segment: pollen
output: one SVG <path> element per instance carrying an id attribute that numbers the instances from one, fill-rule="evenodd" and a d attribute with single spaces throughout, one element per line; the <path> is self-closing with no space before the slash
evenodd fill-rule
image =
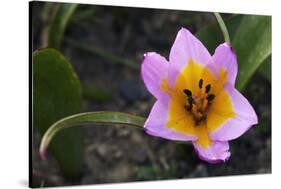
<path id="1" fill-rule="evenodd" d="M 185 109 L 190 113 L 191 113 L 194 120 L 196 126 L 200 125 L 202 122 L 206 120 L 208 110 L 213 101 L 215 97 L 215 95 L 211 93 L 210 94 L 212 85 L 210 84 L 205 85 L 205 90 L 203 90 L 204 80 L 201 78 L 198 83 L 198 89 L 195 94 L 195 95 L 188 89 L 184 89 L 183 91 L 187 98 L 186 104 L 184 104 Z"/>

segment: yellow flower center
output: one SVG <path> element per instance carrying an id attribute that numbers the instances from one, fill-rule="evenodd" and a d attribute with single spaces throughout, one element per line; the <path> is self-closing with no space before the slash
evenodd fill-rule
<path id="1" fill-rule="evenodd" d="M 166 127 L 185 134 L 198 136 L 196 143 L 200 145 L 201 147 L 206 148 L 210 146 L 212 142 L 209 136 L 209 131 L 214 131 L 220 127 L 226 120 L 235 116 L 235 114 L 230 96 L 223 88 L 227 77 L 227 71 L 221 69 L 218 78 L 203 65 L 197 63 L 190 59 L 188 63 L 183 69 L 176 79 L 174 86 L 170 87 L 166 78 L 162 82 L 162 91 L 168 93 L 171 97 L 169 105 L 169 113 Z"/>

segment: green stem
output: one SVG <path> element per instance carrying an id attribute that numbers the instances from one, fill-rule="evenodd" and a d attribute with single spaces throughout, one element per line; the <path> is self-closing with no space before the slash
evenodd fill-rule
<path id="1" fill-rule="evenodd" d="M 79 126 L 87 124 L 113 125 L 124 125 L 133 126 L 139 128 L 143 128 L 144 122 L 145 122 L 145 118 L 138 116 L 126 113 L 116 112 L 100 111 L 102 112 L 89 112 L 77 114 L 67 117 L 64 118 L 56 122 L 52 125 L 49 128 L 45 133 L 41 141 L 40 147 L 39 151 L 41 159 L 46 159 L 46 156 L 45 156 L 47 148 L 55 134 L 56 134 L 63 129 L 69 128 L 75 126 Z"/>
<path id="2" fill-rule="evenodd" d="M 67 4 L 60 4 L 51 23 L 49 27 L 48 38 L 48 47 L 59 49 L 60 49 L 64 36 L 65 30 L 70 19 L 73 14 L 77 8 L 78 6 L 78 4 L 71 4 L 65 3 Z"/>
<path id="3" fill-rule="evenodd" d="M 139 65 L 134 62 L 130 60 L 119 57 L 105 51 L 96 47 L 91 46 L 91 47 L 88 46 L 81 43 L 79 43 L 72 39 L 68 38 L 65 39 L 66 42 L 74 47 L 79 49 L 93 54 L 111 62 L 112 63 L 124 65 L 129 67 L 133 69 L 139 69 Z"/>
<path id="4" fill-rule="evenodd" d="M 214 12 L 214 14 L 216 18 L 220 28 L 223 34 L 225 41 L 226 42 L 230 44 L 230 39 L 228 31 L 226 26 L 220 14 L 216 12 Z"/>

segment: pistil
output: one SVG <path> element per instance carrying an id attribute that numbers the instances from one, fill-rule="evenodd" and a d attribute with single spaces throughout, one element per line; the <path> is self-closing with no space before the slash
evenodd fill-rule
<path id="1" fill-rule="evenodd" d="M 203 79 L 200 79 L 198 83 L 199 89 L 196 94 L 197 95 L 193 95 L 192 91 L 188 89 L 184 89 L 183 91 L 187 97 L 187 104 L 184 105 L 185 109 L 190 113 L 191 113 L 195 122 L 195 125 L 198 126 L 202 121 L 206 120 L 206 119 L 208 108 L 215 97 L 215 95 L 213 94 L 209 94 L 211 90 L 211 84 L 207 84 L 205 87 L 205 91 L 203 93 L 202 90 L 204 82 Z"/>

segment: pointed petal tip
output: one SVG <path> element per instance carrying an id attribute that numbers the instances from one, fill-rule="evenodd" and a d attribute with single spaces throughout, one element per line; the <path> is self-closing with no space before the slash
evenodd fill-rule
<path id="1" fill-rule="evenodd" d="M 194 36 L 187 28 L 183 27 L 180 27 L 182 28 L 178 31 L 177 36 L 178 37 L 181 35 L 190 35 Z"/>
<path id="2" fill-rule="evenodd" d="M 187 28 L 183 27 L 180 27 L 182 28 L 178 31 L 182 32 L 182 31 L 191 33 Z"/>
<path id="3" fill-rule="evenodd" d="M 225 42 L 224 44 L 223 42 L 223 45 L 230 49 L 230 50 L 235 58 L 237 62 L 237 58 L 235 50 L 229 42 Z"/>
<path id="4" fill-rule="evenodd" d="M 142 64 L 144 61 L 148 53 L 144 53 L 141 59 L 140 63 Z"/>
<path id="5" fill-rule="evenodd" d="M 234 48 L 232 47 L 231 43 L 227 42 L 223 42 L 225 43 L 221 43 L 218 47 L 223 47 L 228 48 L 232 51 L 231 52 L 235 54 Z"/>
<path id="6" fill-rule="evenodd" d="M 185 27 L 181 27 L 179 31 L 180 32 L 184 31 L 188 31 Z"/>
<path id="7" fill-rule="evenodd" d="M 144 53 L 141 59 L 140 63 L 142 64 L 147 57 L 157 54 L 156 52 L 148 52 Z"/>
<path id="8" fill-rule="evenodd" d="M 230 43 L 229 42 L 225 42 L 221 44 L 225 46 L 228 47 L 232 47 Z"/>

